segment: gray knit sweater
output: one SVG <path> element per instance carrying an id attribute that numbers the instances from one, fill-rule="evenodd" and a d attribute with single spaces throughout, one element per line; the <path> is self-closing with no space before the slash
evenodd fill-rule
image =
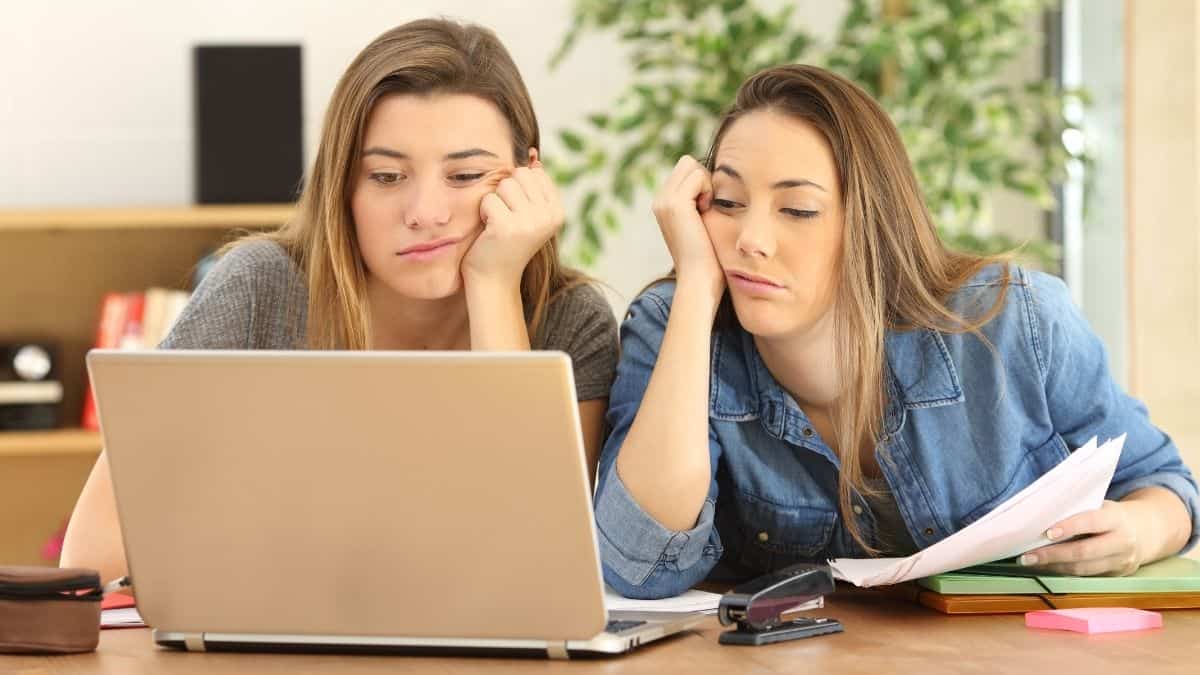
<path id="1" fill-rule="evenodd" d="M 299 349 L 304 347 L 308 292 L 302 273 L 282 247 L 273 242 L 258 240 L 241 244 L 222 257 L 205 277 L 160 347 L 164 349 Z M 616 321 L 609 304 L 596 289 L 585 285 L 566 291 L 548 307 L 545 324 L 537 336 L 532 337 L 533 349 L 563 351 L 572 358 L 578 400 L 607 398 L 614 378 L 618 349 Z"/>

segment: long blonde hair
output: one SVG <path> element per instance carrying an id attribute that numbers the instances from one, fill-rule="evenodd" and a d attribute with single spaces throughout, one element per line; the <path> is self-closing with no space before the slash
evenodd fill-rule
<path id="1" fill-rule="evenodd" d="M 514 61 L 494 33 L 483 27 L 441 19 L 424 19 L 403 24 L 380 35 L 358 54 L 339 80 L 325 115 L 318 152 L 298 202 L 295 215 L 277 231 L 250 237 L 274 241 L 287 250 L 304 275 L 308 288 L 306 339 L 308 348 L 360 350 L 370 348 L 370 318 L 365 297 L 366 269 L 360 253 L 349 201 L 368 116 L 378 99 L 391 94 L 426 94 L 438 92 L 475 95 L 496 105 L 511 127 L 514 162 L 521 166 L 528 162 L 528 148 L 540 148 L 540 135 L 531 100 Z M 542 328 L 549 303 L 562 291 L 585 280 L 582 275 L 560 264 L 554 237 L 537 252 L 525 268 L 521 281 L 521 294 L 531 341 Z"/>
<path id="2" fill-rule="evenodd" d="M 1009 279 L 1007 264 L 999 280 L 1000 292 L 991 307 L 972 319 L 952 311 L 946 303 L 950 295 L 987 266 L 1008 261 L 1006 257 L 986 257 L 948 250 L 939 238 L 899 134 L 886 113 L 864 90 L 842 77 L 811 65 L 789 65 L 766 69 L 749 78 L 739 89 L 734 105 L 724 115 L 715 134 L 707 162 L 712 172 L 721 140 L 733 123 L 751 111 L 770 110 L 807 122 L 824 135 L 832 150 L 842 190 L 844 221 L 843 249 L 834 320 L 843 388 L 832 415 L 842 468 L 839 484 L 839 509 L 853 538 L 868 551 L 876 552 L 865 540 L 852 512 L 852 491 L 872 492 L 865 484 L 860 448 L 874 448 L 881 436 L 886 402 L 885 379 L 885 335 L 888 330 L 926 329 L 949 333 L 972 333 L 983 339 L 980 328 L 1003 310 Z M 736 316 L 726 295 L 717 322 L 737 324 Z"/>

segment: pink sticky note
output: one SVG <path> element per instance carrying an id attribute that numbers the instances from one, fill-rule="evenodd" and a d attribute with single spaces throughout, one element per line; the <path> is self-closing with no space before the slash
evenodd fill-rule
<path id="1" fill-rule="evenodd" d="M 1162 627 L 1163 623 L 1161 613 L 1129 608 L 1111 607 L 1113 608 L 1089 608 L 1033 611 L 1025 614 L 1026 627 L 1072 631 L 1090 634 L 1125 631 L 1145 630 Z"/>

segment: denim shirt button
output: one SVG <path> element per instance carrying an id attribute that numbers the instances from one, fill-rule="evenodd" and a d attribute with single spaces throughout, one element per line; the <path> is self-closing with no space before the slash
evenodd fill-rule
<path id="1" fill-rule="evenodd" d="M 933 528 L 926 527 L 923 532 L 925 536 L 931 536 L 935 533 L 934 532 Z"/>
<path id="2" fill-rule="evenodd" d="M 863 511 L 863 507 L 855 503 L 852 507 L 853 512 L 857 515 L 862 515 Z"/>
<path id="3" fill-rule="evenodd" d="M 764 543 L 769 540 L 769 534 L 765 531 L 760 531 L 757 536 L 758 541 Z"/>
<path id="4" fill-rule="evenodd" d="M 802 432 L 805 437 L 812 437 L 814 434 L 814 430 L 810 427 L 804 427 Z"/>

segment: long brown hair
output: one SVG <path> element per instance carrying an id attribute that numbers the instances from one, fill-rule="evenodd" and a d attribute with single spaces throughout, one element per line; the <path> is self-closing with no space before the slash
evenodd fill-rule
<path id="1" fill-rule="evenodd" d="M 864 91 L 849 80 L 815 66 L 787 65 L 763 70 L 743 83 L 715 133 L 707 162 L 710 173 L 715 167 L 716 154 L 725 133 L 739 119 L 752 111 L 771 110 L 806 122 L 823 134 L 831 147 L 841 186 L 845 227 L 834 320 L 842 388 L 832 416 L 842 467 L 839 483 L 839 508 L 853 538 L 870 552 L 877 552 L 864 539 L 852 511 L 852 491 L 873 492 L 865 485 L 860 448 L 874 448 L 881 436 L 885 409 L 885 335 L 888 330 L 927 329 L 950 333 L 973 333 L 986 341 L 979 329 L 1003 309 L 1009 280 L 1008 265 L 1003 265 L 999 294 L 990 308 L 975 317 L 965 317 L 948 308 L 947 298 L 986 266 L 1007 261 L 1006 256 L 986 257 L 949 250 L 939 238 L 899 134 L 884 110 Z M 737 322 L 726 296 L 718 321 Z"/>
<path id="2" fill-rule="evenodd" d="M 365 297 L 366 269 L 360 253 L 350 208 L 349 201 L 368 116 L 376 102 L 386 95 L 447 93 L 475 95 L 496 105 L 511 127 L 514 163 L 527 165 L 529 148 L 540 149 L 540 135 L 531 99 L 512 57 L 492 31 L 480 26 L 441 19 L 424 19 L 403 24 L 380 35 L 358 54 L 337 83 L 326 112 L 318 152 L 298 202 L 295 215 L 280 230 L 251 238 L 273 240 L 287 250 L 303 272 L 309 288 L 305 338 L 310 349 L 369 349 L 370 318 Z M 531 341 L 541 330 L 549 303 L 562 291 L 583 281 L 584 276 L 559 264 L 556 240 L 552 238 L 535 254 L 522 273 L 521 292 Z"/>

